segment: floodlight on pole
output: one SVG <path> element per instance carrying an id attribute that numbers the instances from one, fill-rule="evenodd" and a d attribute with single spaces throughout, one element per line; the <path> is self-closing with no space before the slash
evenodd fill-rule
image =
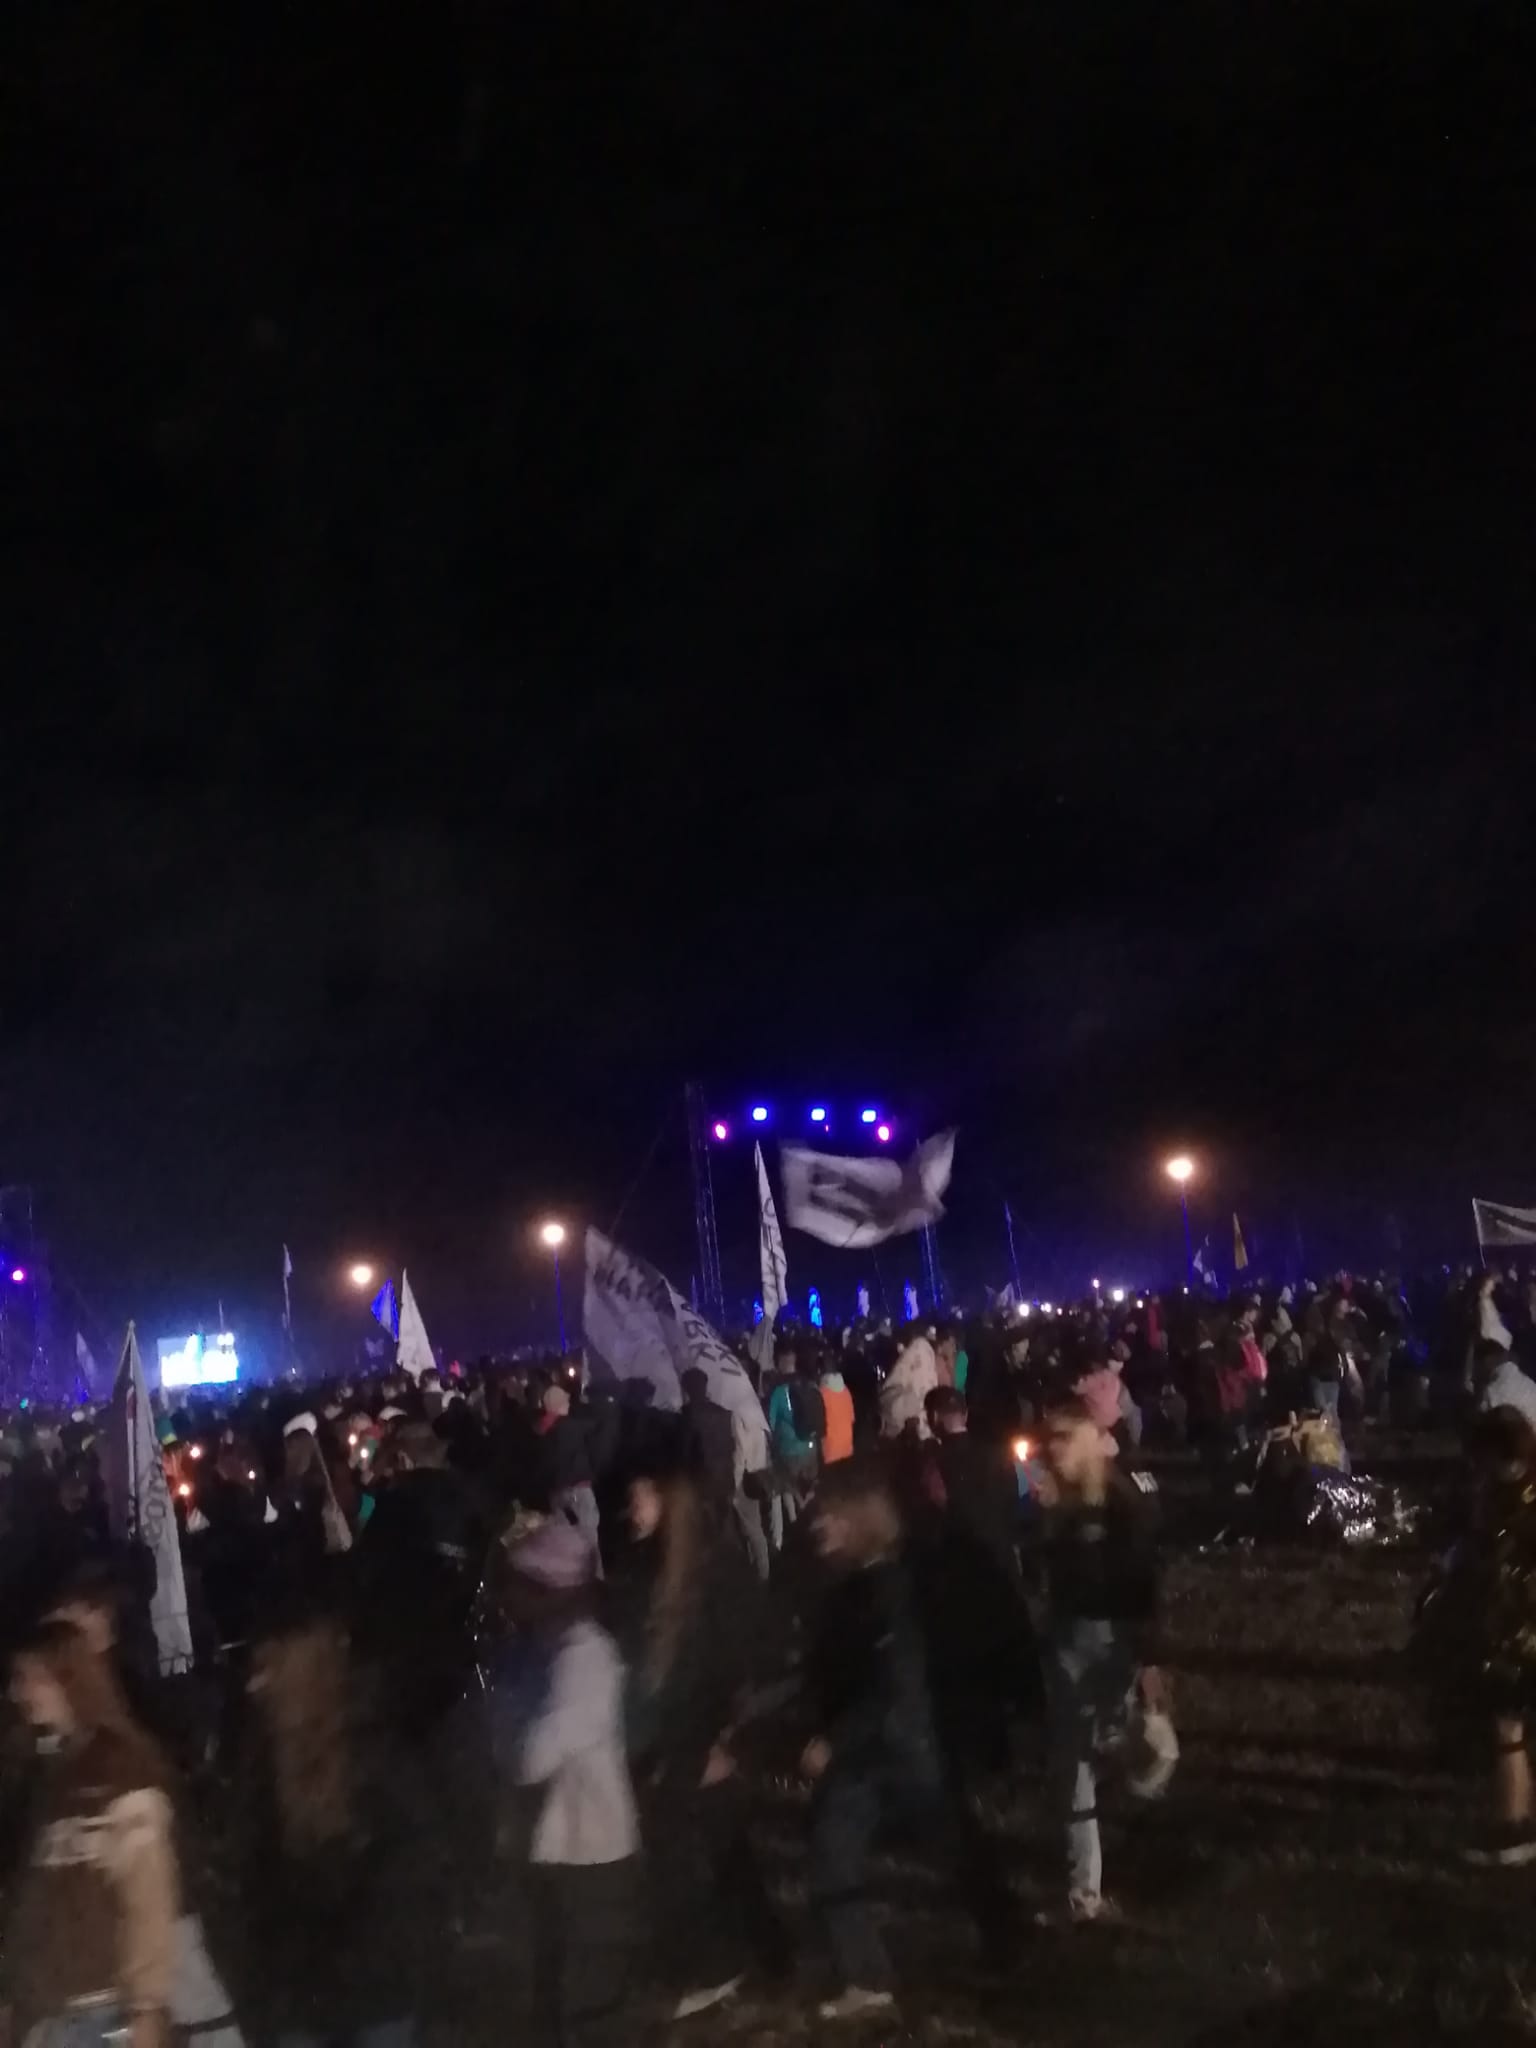
<path id="1" fill-rule="evenodd" d="M 348 1269 L 348 1279 L 353 1286 L 362 1289 L 371 1285 L 375 1276 L 372 1265 L 362 1260 L 352 1264 Z"/>
<path id="2" fill-rule="evenodd" d="M 1179 1187 L 1186 1259 L 1186 1278 L 1192 1285 L 1194 1274 L 1192 1242 L 1187 1199 L 1187 1186 L 1195 1171 L 1194 1162 L 1188 1155 L 1174 1155 L 1166 1161 L 1164 1169 L 1167 1175 Z"/>
<path id="3" fill-rule="evenodd" d="M 561 1357 L 565 1355 L 567 1348 L 566 1333 L 564 1321 L 560 1265 L 560 1248 L 565 1242 L 567 1233 L 564 1225 L 556 1219 L 547 1220 L 539 1229 L 540 1240 L 552 1254 L 554 1284 Z"/>

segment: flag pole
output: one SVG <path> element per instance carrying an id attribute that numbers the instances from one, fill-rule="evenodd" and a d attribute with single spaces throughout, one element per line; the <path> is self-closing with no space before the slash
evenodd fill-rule
<path id="1" fill-rule="evenodd" d="M 1015 1240 L 1014 1225 L 1009 1202 L 1005 1196 L 1003 1205 L 1006 1229 L 1009 1247 L 1011 1267 L 1016 1301 L 1022 1301 L 1022 1286 Z"/>

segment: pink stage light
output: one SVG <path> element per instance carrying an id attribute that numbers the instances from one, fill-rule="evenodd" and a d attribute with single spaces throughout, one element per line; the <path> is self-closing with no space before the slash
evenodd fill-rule
<path id="1" fill-rule="evenodd" d="M 722 1121 L 717 1121 L 713 1127 L 713 1136 L 717 1142 L 725 1142 L 729 1136 L 728 1126 Z"/>
<path id="2" fill-rule="evenodd" d="M 27 1278 L 26 1268 L 17 1265 L 10 1273 L 10 1279 L 13 1284 L 18 1285 L 24 1284 Z"/>
<path id="3" fill-rule="evenodd" d="M 889 1125 L 883 1123 L 878 1126 L 875 1135 L 880 1143 L 889 1143 L 891 1138 L 891 1129 Z"/>

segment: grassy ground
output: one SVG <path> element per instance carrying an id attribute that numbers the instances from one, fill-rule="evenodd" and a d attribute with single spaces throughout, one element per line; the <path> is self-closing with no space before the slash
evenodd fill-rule
<path id="1" fill-rule="evenodd" d="M 1468 1873 L 1455 1852 L 1482 1815 L 1480 1775 L 1451 1769 L 1404 1651 L 1424 1556 L 1382 1551 L 1327 1556 L 1186 1549 L 1174 1557 L 1168 1586 L 1167 1633 L 1185 1758 L 1170 1796 L 1153 1809 L 1107 1799 L 1106 1882 L 1126 1911 L 1123 1927 L 1033 1934 L 1021 1946 L 1012 1983 L 986 1984 L 970 1970 L 971 1937 L 943 1875 L 914 1857 L 895 1856 L 885 1870 L 892 1942 L 904 1986 L 901 2025 L 863 2030 L 863 2039 L 1088 2044 L 1349 2044 L 1526 2039 L 1536 2032 L 1536 1960 L 1528 1965 L 1536 1873 Z M 1039 1802 L 1037 1773 L 1024 1770 L 993 1814 L 1007 1844 L 1013 1882 L 1026 1909 L 1055 1900 L 1060 1846 Z M 819 2031 L 806 1996 L 737 2007 L 676 2031 L 677 2037 L 744 2048 Z M 798 1814 L 788 1802 L 765 1812 L 763 1834 L 791 1905 L 799 1889 Z"/>

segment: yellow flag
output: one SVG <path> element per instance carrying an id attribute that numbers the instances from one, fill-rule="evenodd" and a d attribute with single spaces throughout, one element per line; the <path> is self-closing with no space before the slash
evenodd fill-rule
<path id="1" fill-rule="evenodd" d="M 1235 1211 L 1233 1217 L 1233 1262 L 1235 1271 L 1242 1271 L 1247 1268 L 1249 1261 L 1239 1219 Z"/>

